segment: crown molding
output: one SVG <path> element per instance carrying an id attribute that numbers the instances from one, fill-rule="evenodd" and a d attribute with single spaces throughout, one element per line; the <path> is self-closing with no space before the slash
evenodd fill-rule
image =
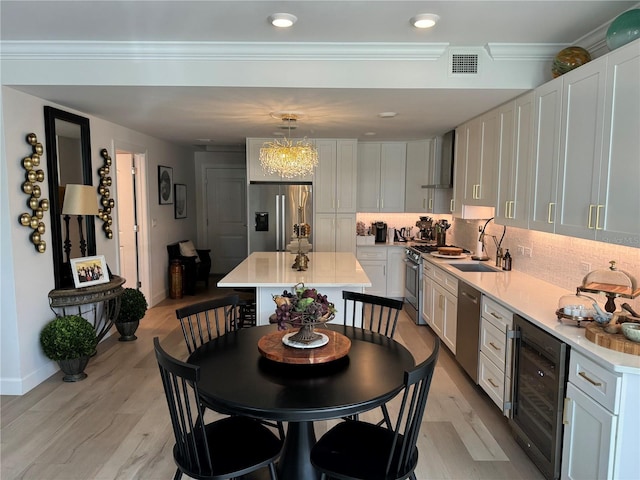
<path id="1" fill-rule="evenodd" d="M 570 44 L 517 44 L 495 43 L 488 43 L 485 47 L 489 55 L 495 60 L 538 60 L 545 61 L 551 59 L 561 50 Z"/>
<path id="2" fill-rule="evenodd" d="M 86 42 L 64 41 L 43 42 L 37 41 L 2 41 L 0 45 L 0 58 L 15 60 L 94 60 L 98 59 L 119 60 L 214 60 L 234 61 L 255 60 L 269 61 L 278 60 L 382 60 L 436 61 L 443 55 L 449 45 L 448 43 L 315 43 L 239 42 Z"/>

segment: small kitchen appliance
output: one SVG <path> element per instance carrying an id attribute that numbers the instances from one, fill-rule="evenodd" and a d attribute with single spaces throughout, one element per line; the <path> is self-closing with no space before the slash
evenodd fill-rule
<path id="1" fill-rule="evenodd" d="M 421 216 L 419 221 L 416 222 L 416 227 L 418 227 L 419 231 L 417 235 L 417 239 L 421 240 L 430 241 L 434 240 L 432 219 L 427 216 Z"/>
<path id="2" fill-rule="evenodd" d="M 372 223 L 372 233 L 375 237 L 375 243 L 387 243 L 387 224 L 384 222 L 378 221 Z"/>

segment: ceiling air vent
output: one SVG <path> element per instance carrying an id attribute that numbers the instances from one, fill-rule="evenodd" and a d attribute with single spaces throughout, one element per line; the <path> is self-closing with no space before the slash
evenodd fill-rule
<path id="1" fill-rule="evenodd" d="M 453 75 L 478 74 L 478 54 L 472 53 L 452 53 L 450 57 L 450 73 Z"/>

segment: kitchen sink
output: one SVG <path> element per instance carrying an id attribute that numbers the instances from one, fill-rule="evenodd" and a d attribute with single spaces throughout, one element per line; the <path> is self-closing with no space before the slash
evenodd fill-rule
<path id="1" fill-rule="evenodd" d="M 464 272 L 492 272 L 497 273 L 503 271 L 480 263 L 452 263 L 451 266 L 455 268 Z"/>

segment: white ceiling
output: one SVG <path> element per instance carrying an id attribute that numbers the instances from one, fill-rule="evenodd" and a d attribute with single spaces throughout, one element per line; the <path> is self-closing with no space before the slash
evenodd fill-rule
<path id="1" fill-rule="evenodd" d="M 0 37 L 4 45 L 45 45 L 49 42 L 77 47 L 127 42 L 136 45 L 191 42 L 203 42 L 240 44 L 268 42 L 288 46 L 336 43 L 346 45 L 414 45 L 446 44 L 450 47 L 485 47 L 490 44 L 531 44 L 531 48 L 547 45 L 572 44 L 611 21 L 625 10 L 638 6 L 638 1 L 457 1 L 266 1 L 194 1 L 0 0 Z M 501 86 L 494 88 L 423 88 L 417 89 L 236 87 L 232 86 L 144 86 L 48 85 L 12 85 L 46 99 L 148 134 L 186 145 L 207 144 L 197 139 L 211 139 L 210 144 L 244 143 L 244 137 L 271 137 L 277 129 L 277 122 L 268 115 L 274 111 L 304 112 L 297 134 L 320 138 L 399 139 L 423 138 L 443 132 L 474 116 L 515 96 L 523 90 Z M 421 31 L 409 26 L 409 18 L 419 13 L 436 13 L 442 18 L 433 30 Z M 289 30 L 276 30 L 267 21 L 268 15 L 286 11 L 299 17 L 297 23 Z M 399 112 L 395 119 L 379 119 L 376 114 L 385 111 Z M 364 132 L 376 132 L 376 137 L 365 137 Z M 350 63 L 344 62 L 347 76 Z"/>

